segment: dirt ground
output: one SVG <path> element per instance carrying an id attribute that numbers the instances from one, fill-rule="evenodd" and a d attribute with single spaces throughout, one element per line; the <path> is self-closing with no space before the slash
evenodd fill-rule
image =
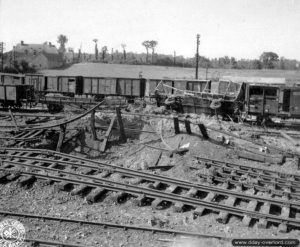
<path id="1" fill-rule="evenodd" d="M 250 138 L 262 144 L 259 146 L 213 131 L 208 132 L 210 139 L 206 140 L 202 136 L 197 126 L 192 126 L 192 135 L 186 134 L 184 125 L 180 124 L 181 134 L 174 135 L 173 121 L 165 119 L 123 115 L 123 121 L 126 129 L 139 129 L 135 132 L 126 131 L 127 143 L 119 142 L 119 133 L 117 129 L 113 130 L 105 154 L 99 151 L 107 127 L 112 117 L 112 113 L 96 112 L 96 122 L 98 141 L 93 141 L 90 126 L 90 117 L 88 116 L 70 125 L 63 147 L 64 152 L 105 162 L 119 166 L 140 170 L 147 172 L 202 183 L 197 173 L 206 173 L 207 169 L 198 164 L 193 155 L 211 158 L 288 173 L 300 175 L 297 162 L 292 158 L 286 158 L 283 164 L 279 165 L 257 162 L 238 158 L 238 153 L 244 149 L 260 152 L 260 148 L 267 144 L 293 151 L 300 152 L 299 147 L 295 146 L 280 136 L 264 135 L 252 135 L 258 131 L 264 130 L 260 127 L 243 125 L 237 123 L 220 121 L 215 116 L 193 115 L 188 116 L 195 121 L 201 122 L 208 126 L 235 134 L 244 138 Z M 102 221 L 120 224 L 131 224 L 149 227 L 155 227 L 222 236 L 233 238 L 299 238 L 300 230 L 293 230 L 287 233 L 279 233 L 277 227 L 271 225 L 266 229 L 258 229 L 256 225 L 249 227 L 242 226 L 241 219 L 231 216 L 227 225 L 216 222 L 217 213 L 209 213 L 199 217 L 194 217 L 193 212 L 174 213 L 171 207 L 161 210 L 153 210 L 150 206 L 138 207 L 129 198 L 124 202 L 117 204 L 112 199 L 115 193 L 109 192 L 95 204 L 88 204 L 85 196 L 71 196 L 70 191 L 58 191 L 54 185 L 46 185 L 39 180 L 28 188 L 21 187 L 15 182 L 0 185 L 0 201 L 1 209 L 8 211 L 39 214 L 76 219 Z M 185 238 L 161 234 L 137 231 L 85 226 L 47 221 L 19 218 L 26 228 L 26 237 L 75 243 L 87 246 L 194 246 L 232 246 L 230 241 L 211 239 L 197 239 Z M 154 164 L 161 151 L 154 148 L 166 148 L 166 144 L 172 148 L 187 146 L 190 150 L 183 155 L 176 154 L 170 157 L 168 152 L 163 151 L 158 164 Z M 33 147 L 55 148 L 55 141 L 51 142 L 52 136 L 46 141 L 37 142 Z M 129 112 L 155 113 L 154 108 L 148 107 L 142 109 L 137 106 L 132 106 Z M 160 166 L 170 165 L 174 167 L 167 170 L 156 169 L 152 171 L 147 168 L 155 165 Z M 76 114 L 66 110 L 65 115 L 70 118 Z M 17 118 L 17 124 L 23 124 L 26 118 Z M 1 120 L 3 124 L 12 125 L 10 120 Z M 7 141 L 0 140 L 1 147 L 7 145 Z M 0 132 L 1 137 L 10 135 L 10 133 Z M 165 145 L 160 138 L 162 132 Z M 163 108 L 160 113 L 166 113 Z"/>

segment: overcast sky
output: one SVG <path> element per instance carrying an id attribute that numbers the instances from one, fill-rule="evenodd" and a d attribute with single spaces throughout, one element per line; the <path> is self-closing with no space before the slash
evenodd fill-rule
<path id="1" fill-rule="evenodd" d="M 194 57 L 196 45 L 196 33 L 201 35 L 199 53 L 210 58 L 228 55 L 238 58 L 258 58 L 263 51 L 272 51 L 287 58 L 300 60 L 300 0 L 0 0 L 0 41 L 6 42 L 6 52 L 22 40 L 26 43 L 41 43 L 48 41 L 56 44 L 58 34 L 65 34 L 69 40 L 67 47 L 72 47 L 77 51 L 81 44 L 83 52 L 94 52 L 93 38 L 99 39 L 98 47 L 107 46 L 110 52 L 111 48 L 121 50 L 121 43 L 127 44 L 127 51 L 141 52 L 145 50 L 141 43 L 145 40 L 158 40 L 157 53 L 173 54 L 174 49 L 178 55 Z"/>

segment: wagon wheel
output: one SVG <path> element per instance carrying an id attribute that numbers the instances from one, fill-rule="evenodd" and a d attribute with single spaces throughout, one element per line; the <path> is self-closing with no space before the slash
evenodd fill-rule
<path id="1" fill-rule="evenodd" d="M 213 100 L 212 99 L 210 106 L 211 109 L 215 110 L 221 107 L 221 100 L 217 99 Z"/>

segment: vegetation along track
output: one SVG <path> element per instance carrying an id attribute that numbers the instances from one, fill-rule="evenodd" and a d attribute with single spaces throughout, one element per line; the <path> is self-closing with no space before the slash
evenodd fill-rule
<path id="1" fill-rule="evenodd" d="M 269 193 L 265 196 L 255 195 L 255 188 L 248 190 L 240 186 L 230 188 L 228 183 L 224 183 L 221 187 L 209 184 L 196 184 L 188 181 L 171 178 L 115 166 L 104 163 L 47 150 L 31 149 L 3 148 L 0 152 L 1 164 L 0 169 L 1 173 L 0 179 L 5 182 L 18 179 L 19 185 L 24 186 L 33 183 L 37 178 L 56 183 L 57 188 L 62 190 L 69 189 L 73 195 L 80 194 L 87 195 L 86 200 L 92 203 L 109 191 L 115 192 L 113 197 L 114 201 L 120 203 L 130 198 L 139 206 L 150 204 L 156 209 L 161 209 L 172 205 L 175 212 L 179 212 L 192 209 L 195 216 L 200 216 L 208 211 L 218 212 L 217 221 L 225 224 L 231 215 L 239 217 L 245 225 L 252 225 L 256 222 L 258 227 L 265 228 L 270 224 L 279 225 L 279 231 L 284 232 L 300 227 L 300 202 L 296 200 L 287 200 L 287 196 L 295 199 L 299 194 L 295 192 L 285 192 L 280 199 L 278 194 Z"/>

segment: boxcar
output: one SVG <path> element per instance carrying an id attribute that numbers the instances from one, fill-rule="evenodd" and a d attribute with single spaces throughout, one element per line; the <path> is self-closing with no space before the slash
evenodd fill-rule
<path id="1" fill-rule="evenodd" d="M 117 81 L 117 93 L 118 95 L 128 97 L 128 98 L 143 97 L 145 96 L 146 81 L 145 79 L 137 78 L 118 78 Z"/>
<path id="2" fill-rule="evenodd" d="M 261 118 L 267 116 L 276 116 L 286 118 L 291 117 L 296 118 L 300 118 L 300 88 L 294 87 L 290 87 L 274 85 L 246 84 L 245 101 L 245 112 L 249 115 L 259 116 Z"/>
<path id="3" fill-rule="evenodd" d="M 0 102 L 3 107 L 9 107 L 7 106 L 17 107 L 21 107 L 22 103 L 23 100 L 32 101 L 33 99 L 33 90 L 34 92 L 33 86 L 27 85 L 0 85 Z"/>
<path id="4" fill-rule="evenodd" d="M 45 76 L 41 74 L 26 74 L 25 77 L 25 84 L 28 85 L 32 85 L 36 91 L 40 92 L 44 90 L 45 90 Z"/>
<path id="5" fill-rule="evenodd" d="M 0 73 L 0 84 L 5 85 L 21 85 L 25 84 L 25 75 L 21 74 L 16 74 L 4 73 Z"/>
<path id="6" fill-rule="evenodd" d="M 167 86 L 163 88 L 165 94 L 183 94 L 183 91 L 187 91 L 185 90 L 196 92 L 210 91 L 211 89 L 211 81 L 209 80 L 196 80 L 176 79 L 148 79 L 147 82 L 147 96 L 151 96 L 155 95 L 155 90 L 160 82 Z M 159 91 L 162 88 L 158 88 Z M 178 89 L 180 90 L 175 90 Z"/>
<path id="7" fill-rule="evenodd" d="M 116 95 L 117 79 L 115 78 L 109 78 L 89 77 L 84 77 L 83 80 L 83 94 L 90 95 L 97 95 L 101 96 L 112 95 Z"/>

